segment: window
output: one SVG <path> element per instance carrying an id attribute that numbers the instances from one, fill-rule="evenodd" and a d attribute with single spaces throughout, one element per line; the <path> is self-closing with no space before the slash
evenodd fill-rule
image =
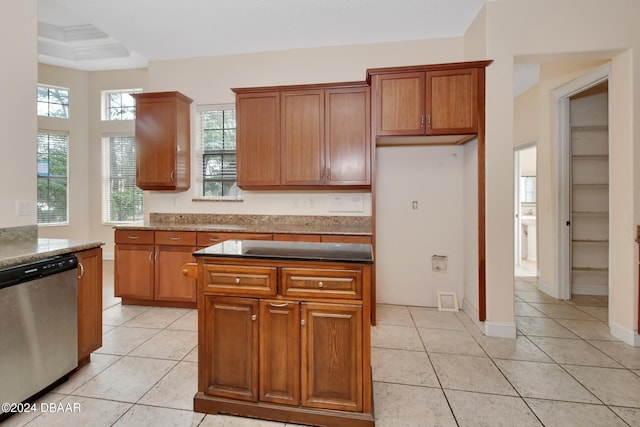
<path id="1" fill-rule="evenodd" d="M 240 190 L 236 184 L 237 175 L 236 166 L 236 116 L 234 106 L 210 106 L 199 109 L 200 125 L 201 129 L 200 136 L 202 143 L 202 197 L 207 198 L 220 198 L 239 199 L 241 194 Z"/>
<path id="2" fill-rule="evenodd" d="M 68 160 L 68 134 L 49 132 L 39 132 L 37 141 L 37 224 L 59 224 L 68 222 L 67 209 L 67 182 Z"/>
<path id="3" fill-rule="evenodd" d="M 103 138 L 103 175 L 104 179 L 103 188 L 103 222 L 108 223 L 121 223 L 138 221 L 143 219 L 143 191 L 136 186 L 136 142 L 134 137 L 128 136 L 114 136 Z"/>
<path id="4" fill-rule="evenodd" d="M 135 120 L 136 104 L 135 99 L 131 95 L 135 93 L 141 93 L 142 89 L 127 89 L 123 90 L 111 90 L 102 92 L 102 120 Z"/>
<path id="5" fill-rule="evenodd" d="M 69 118 L 69 89 L 38 85 L 37 90 L 37 114 L 40 116 L 44 116 L 62 118 Z"/>

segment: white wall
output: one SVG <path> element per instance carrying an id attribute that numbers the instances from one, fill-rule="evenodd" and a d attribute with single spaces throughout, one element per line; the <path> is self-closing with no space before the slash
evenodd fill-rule
<path id="1" fill-rule="evenodd" d="M 376 180 L 376 216 L 377 228 L 376 270 L 377 302 L 382 303 L 437 307 L 437 292 L 455 292 L 458 297 L 458 304 L 462 306 L 464 294 L 463 213 L 468 209 L 463 200 L 464 146 L 448 146 L 430 147 L 420 146 L 416 147 L 377 147 Z M 446 272 L 432 272 L 432 255 L 442 255 L 448 258 Z M 413 209 L 413 201 L 417 202 L 417 209 Z"/>
<path id="2" fill-rule="evenodd" d="M 616 285 L 611 288 L 610 309 L 612 323 L 632 336 L 636 327 L 638 274 L 635 265 L 637 250 L 634 240 L 636 223 L 640 222 L 640 197 L 633 189 L 640 181 L 638 166 L 640 155 L 634 148 L 638 139 L 633 126 L 640 121 L 640 109 L 632 107 L 640 101 L 640 90 L 637 85 L 640 63 L 637 55 L 632 55 L 640 46 L 640 40 L 637 36 L 637 23 L 640 16 L 640 3 L 628 0 L 566 0 L 562 2 L 551 0 L 496 0 L 488 3 L 465 37 L 466 58 L 485 55 L 495 61 L 487 70 L 487 151 L 486 156 L 487 246 L 487 318 L 492 321 L 513 324 L 513 268 L 505 259 L 512 259 L 513 243 L 513 219 L 510 213 L 513 205 L 513 165 L 512 156 L 514 133 L 513 70 L 517 57 L 555 57 L 556 61 L 576 59 L 609 59 L 612 64 L 612 76 L 610 88 L 612 149 L 610 160 L 616 167 L 611 177 L 612 199 L 611 215 L 616 216 L 610 240 L 613 256 L 611 279 Z M 550 225 L 541 223 L 540 236 L 553 236 L 556 218 Z M 479 34 L 487 38 L 484 46 L 472 38 Z M 540 164 L 549 158 L 539 149 Z M 554 257 L 553 253 L 544 256 Z"/>
<path id="3" fill-rule="evenodd" d="M 0 192 L 0 228 L 33 225 L 37 223 L 36 214 L 37 184 L 36 179 L 36 141 L 37 135 L 36 110 L 37 60 L 37 0 L 3 0 L 0 4 L 0 43 L 5 60 L 0 63 L 0 90 L 5 100 L 0 106 L 0 128 L 3 134 L 0 143 L 2 154 L 0 158 L 0 181 L 2 185 Z M 30 207 L 26 215 L 16 215 L 16 201 L 26 201 Z"/>
<path id="4" fill-rule="evenodd" d="M 68 133 L 69 138 L 68 153 L 68 225 L 39 225 L 38 237 L 51 238 L 86 239 L 89 234 L 90 220 L 89 214 L 90 206 L 88 202 L 90 191 L 89 175 L 90 165 L 88 159 L 90 154 L 88 95 L 88 72 L 67 69 L 48 65 L 40 64 L 38 68 L 38 83 L 43 85 L 63 87 L 69 89 L 69 119 L 42 117 L 37 118 L 38 129 L 44 131 L 59 131 Z"/>

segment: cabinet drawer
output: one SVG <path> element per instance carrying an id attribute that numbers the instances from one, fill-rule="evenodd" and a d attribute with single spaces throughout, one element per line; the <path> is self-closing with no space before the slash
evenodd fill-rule
<path id="1" fill-rule="evenodd" d="M 154 232 L 146 230 L 115 230 L 115 244 L 154 244 Z"/>
<path id="2" fill-rule="evenodd" d="M 162 231 L 156 231 L 155 234 L 155 245 L 169 245 L 192 246 L 196 245 L 196 232 Z"/>
<path id="3" fill-rule="evenodd" d="M 316 297 L 325 298 L 358 299 L 362 299 L 362 270 L 332 269 L 315 269 L 293 268 L 282 268 L 282 289 L 283 295 L 294 297 Z"/>
<path id="4" fill-rule="evenodd" d="M 208 294 L 233 295 L 244 296 L 272 296 L 276 295 L 277 285 L 277 268 L 273 267 L 268 267 L 228 265 L 217 265 L 204 263 L 204 268 L 205 279 L 204 288 L 204 292 Z"/>
<path id="5" fill-rule="evenodd" d="M 217 244 L 227 240 L 231 240 L 235 239 L 240 240 L 272 240 L 272 234 L 249 233 L 209 232 L 197 232 L 197 245 L 200 247 L 205 247 Z"/>

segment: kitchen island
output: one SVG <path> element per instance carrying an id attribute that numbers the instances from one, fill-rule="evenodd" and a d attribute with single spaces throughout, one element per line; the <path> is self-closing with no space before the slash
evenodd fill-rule
<path id="1" fill-rule="evenodd" d="M 197 277 L 198 319 L 198 390 L 194 398 L 194 411 L 210 413 L 222 413 L 301 424 L 345 426 L 374 426 L 370 352 L 370 328 L 371 284 L 373 259 L 371 245 L 241 240 L 229 240 L 192 253 L 198 263 L 185 266 L 185 274 Z"/>

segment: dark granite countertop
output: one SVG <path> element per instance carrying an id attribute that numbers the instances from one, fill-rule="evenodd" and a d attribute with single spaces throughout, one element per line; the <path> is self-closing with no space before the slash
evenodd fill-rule
<path id="1" fill-rule="evenodd" d="M 270 241 L 246 240 L 229 240 L 195 252 L 194 257 L 225 257 L 255 259 L 301 260 L 308 261 L 373 263 L 372 247 L 368 244 L 348 244 Z"/>
<path id="2" fill-rule="evenodd" d="M 53 239 L 39 238 L 19 242 L 3 243 L 0 247 L 0 268 L 25 263 L 42 259 L 53 256 L 66 254 L 99 247 L 105 244 L 104 242 L 96 241 L 88 241 L 64 239 Z"/>
<path id="3" fill-rule="evenodd" d="M 131 224 L 115 226 L 114 229 L 135 230 L 170 231 L 232 232 L 275 234 L 298 234 L 353 235 L 371 236 L 372 230 L 370 217 L 333 217 L 313 216 L 245 215 L 170 214 L 151 214 L 149 221 Z"/>

